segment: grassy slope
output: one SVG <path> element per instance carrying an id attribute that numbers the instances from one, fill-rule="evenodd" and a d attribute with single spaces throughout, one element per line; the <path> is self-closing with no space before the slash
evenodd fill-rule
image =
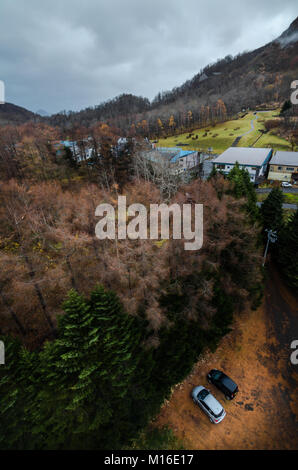
<path id="1" fill-rule="evenodd" d="M 161 147 L 175 147 L 178 143 L 189 144 L 181 147 L 185 149 L 206 150 L 211 146 L 214 153 L 221 153 L 232 145 L 232 144 L 237 137 L 251 129 L 250 121 L 255 118 L 253 112 L 249 112 L 245 117 L 218 124 L 214 127 L 210 126 L 193 131 L 194 136 L 198 135 L 198 139 L 194 140 L 187 138 L 189 134 L 188 132 L 176 136 L 160 139 L 157 145 Z M 254 121 L 254 125 L 255 129 L 250 133 L 240 139 L 238 146 L 248 147 L 253 145 L 256 140 L 260 135 L 260 129 L 264 129 L 264 120 L 272 119 L 277 116 L 278 111 L 271 111 L 269 112 L 257 112 L 258 119 Z M 277 150 L 291 150 L 290 144 L 284 139 L 269 133 L 260 137 L 256 144 L 257 147 L 271 147 Z M 206 137 L 202 136 L 209 130 Z"/>

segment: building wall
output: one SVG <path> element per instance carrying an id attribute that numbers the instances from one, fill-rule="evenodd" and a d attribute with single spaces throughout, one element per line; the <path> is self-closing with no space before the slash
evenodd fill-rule
<path id="1" fill-rule="evenodd" d="M 289 173 L 297 172 L 298 170 L 298 166 L 296 165 L 279 165 L 273 164 L 275 165 L 270 164 L 270 171 L 276 172 Z"/>
<path id="2" fill-rule="evenodd" d="M 292 177 L 292 174 L 298 172 L 298 166 L 280 165 L 279 165 L 273 164 L 275 165 L 270 165 L 270 170 L 268 175 L 268 179 L 270 180 L 285 181 L 291 181 Z"/>
<path id="3" fill-rule="evenodd" d="M 187 155 L 184 157 L 179 158 L 178 163 L 178 171 L 181 172 L 192 168 L 198 165 L 199 161 L 199 157 L 198 152 L 194 152 L 194 153 Z"/>
<path id="4" fill-rule="evenodd" d="M 282 171 L 276 172 L 272 171 L 270 167 L 270 170 L 268 176 L 268 180 L 285 181 L 290 181 L 292 177 L 292 173 L 288 172 L 286 173 L 280 172 Z"/>
<path id="5" fill-rule="evenodd" d="M 244 165 L 239 165 L 240 168 L 245 168 L 248 172 L 250 176 L 251 181 L 254 182 L 255 182 L 257 176 L 262 175 L 260 174 L 264 173 L 263 167 L 261 168 L 257 167 L 253 167 Z M 215 164 L 215 165 L 218 170 L 222 170 L 225 174 L 229 174 L 229 172 L 233 169 L 234 165 L 235 164 L 224 164 L 226 165 L 219 164 Z"/>

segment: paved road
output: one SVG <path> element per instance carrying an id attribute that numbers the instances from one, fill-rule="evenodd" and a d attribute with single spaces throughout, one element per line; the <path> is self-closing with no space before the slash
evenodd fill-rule
<path id="1" fill-rule="evenodd" d="M 251 129 L 240 135 L 236 137 L 236 138 L 231 145 L 231 147 L 237 147 L 238 144 L 242 137 L 249 134 L 250 133 L 255 129 L 254 126 L 254 120 L 255 122 L 258 118 L 258 116 L 256 114 L 255 116 L 250 122 Z"/>
<path id="2" fill-rule="evenodd" d="M 291 188 L 280 188 L 283 192 L 288 193 L 298 193 L 298 189 L 297 187 L 293 187 Z M 257 188 L 256 191 L 258 193 L 267 193 L 271 192 L 272 188 Z"/>
<path id="3" fill-rule="evenodd" d="M 256 311 L 244 311 L 238 317 L 231 332 L 221 342 L 215 353 L 206 353 L 195 366 L 192 373 L 183 383 L 176 386 L 170 399 L 164 405 L 155 422 L 157 426 L 169 425 L 178 437 L 184 441 L 186 449 L 298 449 L 297 423 L 298 417 L 297 389 L 298 385 L 298 366 L 290 363 L 291 352 L 290 345 L 293 340 L 298 338 L 298 300 L 283 283 L 275 269 L 270 267 L 267 281 L 264 302 Z M 207 386 L 225 408 L 228 413 L 223 422 L 218 425 L 211 424 L 207 416 L 192 402 L 190 395 L 192 388 L 200 384 Z M 226 401 L 222 393 L 206 381 L 206 374 L 212 367 L 226 371 L 239 384 L 239 393 L 234 401 Z"/>
<path id="4" fill-rule="evenodd" d="M 298 204 L 293 204 L 283 203 L 282 207 L 284 208 L 282 209 L 289 209 L 296 210 L 298 208 Z M 261 207 L 262 203 L 261 202 L 257 202 L 257 206 L 260 207 Z"/>
<path id="5" fill-rule="evenodd" d="M 258 118 L 258 115 L 256 114 L 254 118 L 250 121 L 251 129 L 248 131 L 242 134 L 241 137 L 242 137 L 250 133 L 254 130 L 254 120 L 255 122 Z"/>

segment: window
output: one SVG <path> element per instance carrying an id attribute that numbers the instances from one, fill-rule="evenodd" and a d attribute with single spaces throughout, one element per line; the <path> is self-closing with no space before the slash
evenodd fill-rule
<path id="1" fill-rule="evenodd" d="M 198 398 L 202 401 L 204 400 L 209 393 L 208 390 L 204 389 L 200 391 L 198 395 Z"/>
<path id="2" fill-rule="evenodd" d="M 289 171 L 294 171 L 294 167 L 287 167 L 286 170 Z"/>
<path id="3" fill-rule="evenodd" d="M 282 166 L 278 166 L 278 170 L 282 170 Z"/>
<path id="4" fill-rule="evenodd" d="M 223 374 L 219 371 L 216 371 L 213 375 L 213 379 L 215 380 L 219 380 L 222 375 Z"/>
<path id="5" fill-rule="evenodd" d="M 223 409 L 218 413 L 220 414 L 215 414 L 214 412 L 210 410 L 212 415 L 216 418 L 218 418 L 223 415 L 224 410 Z"/>

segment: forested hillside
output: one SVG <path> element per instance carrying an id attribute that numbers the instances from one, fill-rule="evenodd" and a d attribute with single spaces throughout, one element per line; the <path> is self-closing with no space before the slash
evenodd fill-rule
<path id="1" fill-rule="evenodd" d="M 259 210 L 256 193 L 248 172 L 236 164 L 227 177 L 213 169 L 207 181 L 203 180 L 199 171 L 189 173 L 188 178 L 145 155 L 153 151 L 147 136 L 170 136 L 177 131 L 224 121 L 233 113 L 247 107 L 282 102 L 289 96 L 289 84 L 297 75 L 297 19 L 289 29 L 277 40 L 255 51 L 224 59 L 208 66 L 189 82 L 171 92 L 158 95 L 151 104 L 146 98 L 123 95 L 98 107 L 75 113 L 61 113 L 53 116 L 0 126 L 0 339 L 5 346 L 5 363 L 0 368 L 0 449 L 123 449 L 134 445 L 170 395 L 172 388 L 187 376 L 203 351 L 215 350 L 221 338 L 230 331 L 234 318 L 245 309 L 257 309 L 263 296 L 264 273 L 262 258 L 268 228 L 278 231 L 278 242 L 270 251 L 277 261 L 289 285 L 297 290 L 297 212 L 285 219 L 282 206 L 283 194 L 276 188 Z M 196 251 L 185 251 L 185 238 L 173 239 L 172 222 L 169 239 L 150 239 L 98 239 L 95 234 L 97 205 L 107 203 L 116 208 L 120 195 L 127 197 L 127 204 L 142 203 L 149 214 L 150 204 L 189 204 L 193 214 L 196 204 L 203 204 L 203 247 Z M 288 105 L 266 126 L 288 130 L 292 123 Z M 4 113 L 13 114 L 15 108 L 5 104 Z M 29 116 L 22 109 L 24 120 Z"/>
<path id="2" fill-rule="evenodd" d="M 8 103 L 0 107 L 0 124 L 20 123 L 32 120 L 48 123 L 53 126 L 58 126 L 67 131 L 75 125 L 91 127 L 98 122 L 103 122 L 117 129 L 121 135 L 128 135 L 132 137 L 139 135 L 154 137 L 184 129 L 188 130 L 210 124 L 227 119 L 243 109 L 268 108 L 277 107 L 289 99 L 291 82 L 297 78 L 298 70 L 298 19 L 296 19 L 280 37 L 264 46 L 252 51 L 240 53 L 234 57 L 229 55 L 212 63 L 207 65 L 192 78 L 180 86 L 170 91 L 160 91 L 151 102 L 146 98 L 125 93 L 101 104 L 89 107 L 78 112 L 68 110 L 57 113 L 49 117 L 36 115 L 22 108 Z"/>
<path id="3" fill-rule="evenodd" d="M 12 124 L 16 125 L 21 124 L 27 121 L 38 119 L 38 116 L 32 112 L 22 107 L 9 103 L 5 103 L 0 105 L 0 126 L 3 125 Z"/>
<path id="4" fill-rule="evenodd" d="M 267 108 L 279 106 L 290 97 L 290 83 L 298 77 L 298 19 L 296 19 L 280 37 L 266 45 L 253 51 L 240 53 L 234 57 L 229 55 L 207 66 L 191 79 L 170 91 L 159 92 L 151 103 L 147 99 L 124 94 L 108 102 L 92 108 L 88 108 L 78 113 L 59 113 L 51 117 L 49 123 L 56 125 L 68 126 L 75 122 L 88 126 L 98 120 L 103 121 L 120 129 L 121 133 L 133 135 L 142 131 L 144 135 L 160 135 L 164 130 L 172 132 L 177 128 L 191 129 L 195 126 L 207 125 L 223 117 L 231 116 L 245 108 Z"/>
<path id="5" fill-rule="evenodd" d="M 28 124 L 16 128 L 2 128 L 0 142 L 0 255 L 2 268 L 0 278 L 0 333 L 6 349 L 6 365 L 0 368 L 1 423 L 0 448 L 118 448 L 129 445 L 157 412 L 173 386 L 185 377 L 204 348 L 215 348 L 220 338 L 228 331 L 235 314 L 246 304 L 257 306 L 262 294 L 260 227 L 253 189 L 244 171 L 240 170 L 228 180 L 217 174 L 208 181 L 194 180 L 186 186 L 176 180 L 156 178 L 141 161 L 141 155 L 137 145 L 128 142 L 115 158 L 111 150 L 112 130 L 102 126 L 92 129 L 93 146 L 100 145 L 101 153 L 93 156 L 91 161 L 73 159 L 67 152 L 57 155 L 51 143 L 62 132 L 49 126 Z M 98 240 L 95 235 L 95 207 L 101 203 L 108 202 L 115 206 L 120 193 L 127 196 L 127 204 L 138 202 L 149 208 L 150 203 L 204 204 L 204 241 L 201 251 L 184 251 L 184 240 Z"/>

